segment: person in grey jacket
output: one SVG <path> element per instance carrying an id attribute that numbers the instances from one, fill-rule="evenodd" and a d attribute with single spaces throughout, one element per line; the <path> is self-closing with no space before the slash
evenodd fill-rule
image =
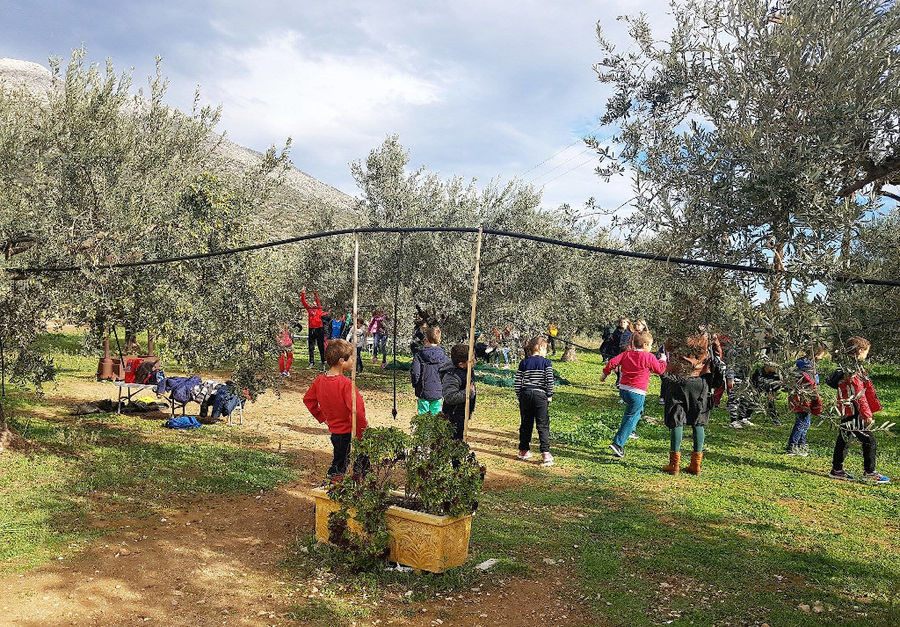
<path id="1" fill-rule="evenodd" d="M 441 328 L 434 326 L 425 328 L 425 347 L 416 353 L 412 361 L 411 374 L 411 382 L 418 400 L 417 407 L 417 414 L 430 414 L 435 415 L 441 411 L 443 392 L 439 367 L 449 362 L 449 358 L 440 346 L 441 336 Z"/>
<path id="2" fill-rule="evenodd" d="M 439 368 L 441 378 L 443 397 L 443 414 L 455 428 L 454 439 L 463 440 L 465 419 L 466 386 L 468 359 L 468 346 L 464 344 L 456 344 L 451 348 L 450 359 Z M 474 381 L 468 391 L 470 401 L 469 416 L 473 413 L 475 408 L 476 394 Z"/>

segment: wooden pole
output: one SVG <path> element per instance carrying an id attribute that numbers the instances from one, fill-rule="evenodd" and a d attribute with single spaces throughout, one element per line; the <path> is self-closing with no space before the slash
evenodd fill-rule
<path id="1" fill-rule="evenodd" d="M 483 235 L 482 227 L 479 227 L 476 246 L 473 292 L 471 303 L 471 308 L 467 370 L 464 422 L 463 441 L 467 441 L 467 436 L 471 398 L 470 388 L 471 388 L 475 338 L 474 334 L 475 330 L 476 310 L 478 288 L 480 268 L 480 258 Z"/>
<path id="2" fill-rule="evenodd" d="M 351 399 L 352 410 L 351 433 L 351 445 L 356 437 L 357 429 L 357 403 L 356 380 L 357 366 L 356 362 L 357 356 L 356 341 L 357 343 L 356 326 L 356 321 L 358 314 L 358 281 L 359 259 L 359 236 L 357 232 L 354 237 L 354 277 L 353 302 L 352 337 L 354 341 L 353 352 L 353 367 L 351 373 Z"/>

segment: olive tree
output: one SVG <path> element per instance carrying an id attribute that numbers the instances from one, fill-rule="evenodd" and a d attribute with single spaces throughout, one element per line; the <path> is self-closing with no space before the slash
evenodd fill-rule
<path id="1" fill-rule="evenodd" d="M 812 283 L 803 277 L 837 272 L 866 218 L 867 205 L 842 200 L 864 190 L 877 198 L 900 169 L 900 58 L 900 6 L 880 0 L 838 1 L 790 0 L 781 13 L 769 14 L 769 2 L 762 0 L 680 0 L 671 4 L 675 27 L 664 41 L 655 38 L 645 16 L 624 18 L 633 46 L 620 52 L 597 27 L 603 57 L 595 66 L 599 80 L 614 88 L 600 122 L 617 129 L 611 143 L 619 152 L 592 140 L 603 162 L 597 171 L 606 178 L 630 169 L 633 174 L 635 212 L 619 221 L 636 236 L 647 231 L 665 234 L 673 254 L 694 254 L 716 260 L 764 265 L 777 271 L 767 280 L 770 305 L 776 310 L 785 298 L 802 297 Z M 785 281 L 784 270 L 801 281 Z"/>
<path id="2" fill-rule="evenodd" d="M 46 301 L 46 308 L 27 307 L 29 293 L 15 284 L 3 285 L 10 313 L 26 309 L 34 315 L 23 322 L 33 330 L 51 313 L 90 327 L 97 338 L 116 326 L 152 328 L 166 337 L 168 351 L 185 366 L 233 367 L 252 395 L 264 387 L 264 358 L 275 349 L 275 321 L 283 317 L 273 255 L 251 254 L 209 258 L 178 264 L 153 264 L 130 268 L 116 266 L 180 255 L 212 253 L 258 241 L 255 218 L 280 182 L 287 163 L 286 150 L 270 149 L 254 168 L 240 170 L 217 155 L 219 109 L 201 105 L 198 95 L 191 113 L 175 111 L 164 103 L 167 84 L 158 65 L 146 88 L 133 93 L 130 73 L 86 63 L 84 50 L 76 50 L 64 71 L 58 61 L 53 62 L 51 89 L 38 95 L 21 89 L 0 88 L 0 141 L 5 151 L 0 166 L 0 242 L 5 248 L 8 268 L 45 268 L 32 273 L 4 276 L 4 281 L 23 280 Z M 3 341 L 23 356 L 33 333 L 4 336 Z M 62 265 L 75 271 L 47 271 Z"/>

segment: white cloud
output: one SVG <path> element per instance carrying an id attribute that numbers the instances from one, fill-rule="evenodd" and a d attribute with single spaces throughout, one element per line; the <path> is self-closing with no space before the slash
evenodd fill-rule
<path id="1" fill-rule="evenodd" d="M 226 103 L 223 126 L 238 139 L 244 128 L 255 136 L 284 137 L 291 135 L 300 145 L 315 144 L 333 149 L 342 146 L 374 145 L 413 109 L 438 105 L 459 75 L 453 71 L 436 72 L 429 68 L 411 67 L 409 60 L 412 56 L 394 48 L 391 53 L 360 49 L 350 50 L 343 54 L 316 51 L 299 32 L 290 30 L 268 35 L 257 44 L 244 48 L 222 47 L 215 53 L 226 72 L 213 78 L 204 91 L 208 96 Z"/>

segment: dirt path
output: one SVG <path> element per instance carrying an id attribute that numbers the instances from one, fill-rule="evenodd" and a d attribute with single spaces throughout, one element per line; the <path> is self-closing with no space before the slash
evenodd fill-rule
<path id="1" fill-rule="evenodd" d="M 0 625 L 207 625 L 220 624 L 267 625 L 291 623 L 289 609 L 305 601 L 304 588 L 284 581 L 285 572 L 278 565 L 291 541 L 313 530 L 314 510 L 308 491 L 318 483 L 331 457 L 325 430 L 302 409 L 301 398 L 310 376 L 293 378 L 280 398 L 268 396 L 246 411 L 245 434 L 266 436 L 272 449 L 291 452 L 302 473 L 301 479 L 261 495 L 211 498 L 147 518 L 116 522 L 116 528 L 78 554 L 25 572 L 0 577 Z M 417 614 L 400 619 L 382 611 L 361 622 L 368 624 L 446 625 L 514 625 L 548 621 L 590 625 L 587 615 L 571 602 L 571 574 L 549 570 L 532 580 L 514 579 L 498 586 L 471 589 L 415 606 Z M 473 431 L 474 445 L 489 468 L 487 489 L 506 487 L 526 481 L 510 460 L 509 447 L 514 445 L 514 434 L 484 429 Z M 89 380 L 70 380 L 48 395 L 52 399 L 96 399 L 115 391 Z M 385 392 L 368 392 L 367 405 L 372 425 L 397 425 L 390 412 L 390 396 Z M 403 397 L 400 416 L 414 412 L 414 398 Z"/>

